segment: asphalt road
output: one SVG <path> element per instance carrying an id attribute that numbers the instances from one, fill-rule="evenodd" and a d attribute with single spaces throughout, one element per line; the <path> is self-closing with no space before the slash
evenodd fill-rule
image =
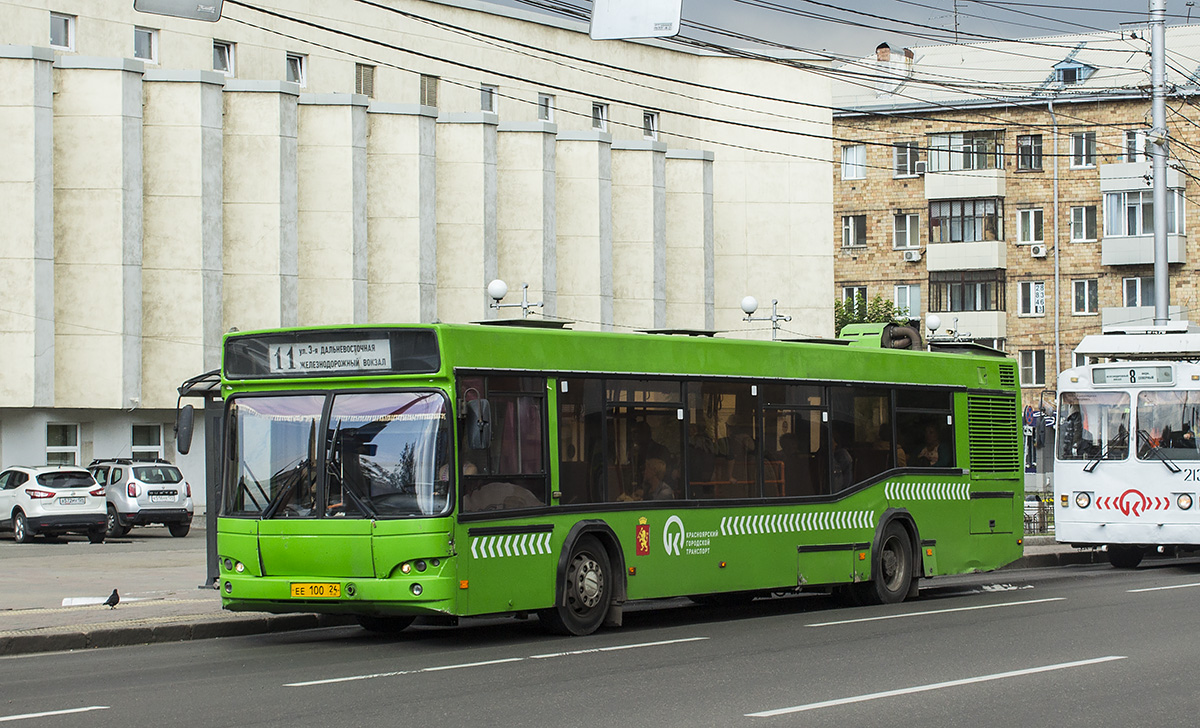
<path id="1" fill-rule="evenodd" d="M 902 726 L 1024 725 L 1085 726 L 1184 726 L 1196 722 L 1195 674 L 1200 667 L 1194 603 L 1200 588 L 1200 559 L 1148 562 L 1136 571 L 1118 571 L 1104 564 L 938 579 L 916 601 L 890 606 L 844 609 L 825 597 L 803 596 L 761 601 L 737 610 L 702 606 L 676 599 L 627 610 L 624 626 L 584 638 L 547 637 L 535 620 L 468 621 L 457 627 L 417 626 L 395 637 L 374 636 L 355 627 L 0 659 L 0 722 L 34 726 L 369 726 Z M 55 710 L 74 712 L 22 718 Z"/>

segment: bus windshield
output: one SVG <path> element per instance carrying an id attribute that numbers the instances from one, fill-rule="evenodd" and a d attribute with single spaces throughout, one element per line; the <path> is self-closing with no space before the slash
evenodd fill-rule
<path id="1" fill-rule="evenodd" d="M 1063 394 L 1060 401 L 1057 452 L 1059 460 L 1125 460 L 1128 455 L 1129 440 L 1130 396 L 1124 392 L 1068 392 Z"/>
<path id="2" fill-rule="evenodd" d="M 1195 430 L 1200 421 L 1200 391 L 1145 391 L 1138 394 L 1138 459 L 1151 459 L 1161 455 L 1173 460 L 1200 460 L 1200 451 L 1197 447 Z"/>

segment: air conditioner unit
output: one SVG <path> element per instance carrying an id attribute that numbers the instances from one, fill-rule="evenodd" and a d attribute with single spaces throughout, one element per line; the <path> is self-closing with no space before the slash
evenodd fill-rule
<path id="1" fill-rule="evenodd" d="M 1035 258 L 1045 258 L 1047 255 L 1047 246 L 1044 244 L 1035 244 L 1030 246 L 1031 256 Z"/>
<path id="2" fill-rule="evenodd" d="M 914 170 L 917 175 L 924 175 L 927 170 L 927 161 L 916 161 L 914 164 Z"/>
<path id="3" fill-rule="evenodd" d="M 919 262 L 921 259 L 921 250 L 907 250 L 903 252 L 903 260 L 906 262 Z"/>

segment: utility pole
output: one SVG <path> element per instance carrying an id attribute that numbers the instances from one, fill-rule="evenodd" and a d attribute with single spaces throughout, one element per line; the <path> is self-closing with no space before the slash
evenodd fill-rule
<path id="1" fill-rule="evenodd" d="M 1167 235 L 1167 210 L 1168 198 L 1166 171 L 1168 133 L 1166 123 L 1165 99 L 1166 91 L 1165 58 L 1165 22 L 1166 0 L 1150 0 L 1151 47 L 1152 115 L 1153 127 L 1150 134 L 1153 169 L 1154 290 L 1154 326 L 1166 326 L 1169 321 L 1169 277 Z"/>

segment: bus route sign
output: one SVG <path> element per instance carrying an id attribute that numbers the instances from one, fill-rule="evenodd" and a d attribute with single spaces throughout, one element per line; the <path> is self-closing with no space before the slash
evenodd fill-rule
<path id="1" fill-rule="evenodd" d="M 338 373 L 357 371 L 386 371 L 391 369 L 391 348 L 389 340 L 385 338 L 342 341 L 314 342 L 299 344 L 288 342 L 270 345 L 269 356 L 270 374 L 327 372 Z"/>

